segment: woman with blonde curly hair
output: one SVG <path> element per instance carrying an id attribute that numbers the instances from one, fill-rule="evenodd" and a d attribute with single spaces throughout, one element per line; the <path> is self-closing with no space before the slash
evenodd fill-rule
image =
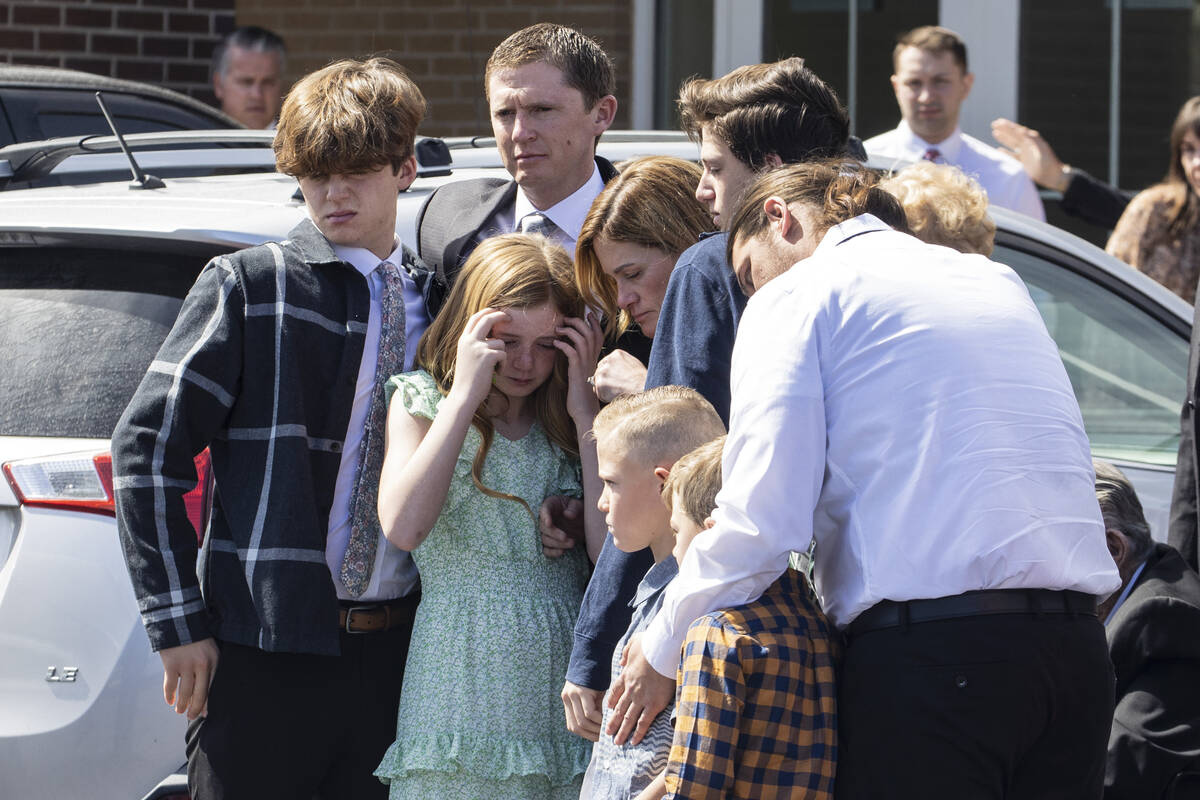
<path id="1" fill-rule="evenodd" d="M 904 210 L 911 234 L 928 243 L 947 246 L 965 253 L 975 253 L 990 257 L 993 250 L 996 225 L 988 213 L 988 197 L 979 184 L 956 167 L 921 161 L 904 168 L 881 182 L 878 186 L 897 198 Z"/>

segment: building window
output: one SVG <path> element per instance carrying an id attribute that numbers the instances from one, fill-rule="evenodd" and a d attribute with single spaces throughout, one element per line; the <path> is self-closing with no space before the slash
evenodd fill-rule
<path id="1" fill-rule="evenodd" d="M 713 61 L 713 0 L 658 0 L 656 11 L 656 49 L 654 107 L 654 127 L 660 129 L 679 130 L 679 119 L 676 102 L 680 85 L 692 76 L 711 77 Z"/>
<path id="2" fill-rule="evenodd" d="M 899 114 L 889 80 L 893 71 L 892 52 L 897 35 L 913 28 L 938 23 L 938 0 L 907 0 L 903 2 L 886 2 L 882 0 L 856 0 L 857 14 L 852 18 L 850 0 L 765 0 L 763 34 L 765 60 L 770 61 L 795 55 L 803 57 L 807 65 L 833 87 L 850 111 L 854 132 L 864 139 L 895 127 Z M 855 28 L 854 48 L 850 43 L 851 25 Z"/>

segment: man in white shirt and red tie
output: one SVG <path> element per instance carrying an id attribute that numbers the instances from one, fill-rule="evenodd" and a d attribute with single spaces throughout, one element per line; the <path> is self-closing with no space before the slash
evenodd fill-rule
<path id="1" fill-rule="evenodd" d="M 733 352 L 730 430 L 723 453 L 723 482 L 711 531 L 692 545 L 654 623 L 630 648 L 614 717 L 669 687 L 689 623 L 708 612 L 753 601 L 788 565 L 790 552 L 815 547 L 813 582 L 828 617 L 848 638 L 838 689 L 839 746 L 836 788 L 838 798 L 911 797 L 964 798 L 1099 797 L 1114 699 L 1114 678 L 1095 604 L 1120 586 L 1093 491 L 1089 445 L 1066 371 L 1027 290 L 1013 271 L 988 259 L 926 244 L 903 232 L 904 216 L 894 199 L 849 165 L 799 164 L 761 175 L 747 191 L 729 230 L 730 262 L 750 297 Z"/>
<path id="2" fill-rule="evenodd" d="M 891 82 L 903 117 L 897 128 L 869 139 L 864 143 L 869 155 L 899 162 L 909 162 L 924 159 L 957 166 L 980 183 L 992 204 L 1017 211 L 1041 220 L 1045 219 L 1044 209 L 1035 186 L 1019 162 L 1000 151 L 962 132 L 959 126 L 959 112 L 973 85 L 974 75 L 968 71 L 966 45 L 955 32 L 936 26 L 926 26 L 912 30 L 900 37 L 893 53 L 894 69 Z"/>

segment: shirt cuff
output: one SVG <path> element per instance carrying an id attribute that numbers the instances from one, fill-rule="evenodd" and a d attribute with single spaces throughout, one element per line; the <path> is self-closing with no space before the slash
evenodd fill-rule
<path id="1" fill-rule="evenodd" d="M 660 674 L 675 681 L 678 670 L 682 643 L 670 635 L 662 612 L 655 617 L 641 638 L 642 651 L 650 665 Z"/>
<path id="2" fill-rule="evenodd" d="M 573 638 L 573 645 L 566 678 L 567 682 L 593 690 L 604 692 L 609 688 L 611 681 L 611 663 L 606 663 L 597 657 L 597 651 L 605 651 L 605 646 L 594 639 L 576 634 Z M 610 662 L 615 645 L 607 644 L 608 661 Z"/>

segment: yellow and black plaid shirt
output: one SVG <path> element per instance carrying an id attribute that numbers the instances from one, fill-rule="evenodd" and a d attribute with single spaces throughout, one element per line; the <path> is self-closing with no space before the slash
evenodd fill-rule
<path id="1" fill-rule="evenodd" d="M 735 608 L 713 612 L 695 621 L 688 630 L 678 679 L 675 733 L 667 769 L 668 798 L 755 798 L 832 798 L 837 751 L 835 664 L 839 655 L 836 634 L 822 612 L 805 578 L 790 567 L 757 601 Z"/>

